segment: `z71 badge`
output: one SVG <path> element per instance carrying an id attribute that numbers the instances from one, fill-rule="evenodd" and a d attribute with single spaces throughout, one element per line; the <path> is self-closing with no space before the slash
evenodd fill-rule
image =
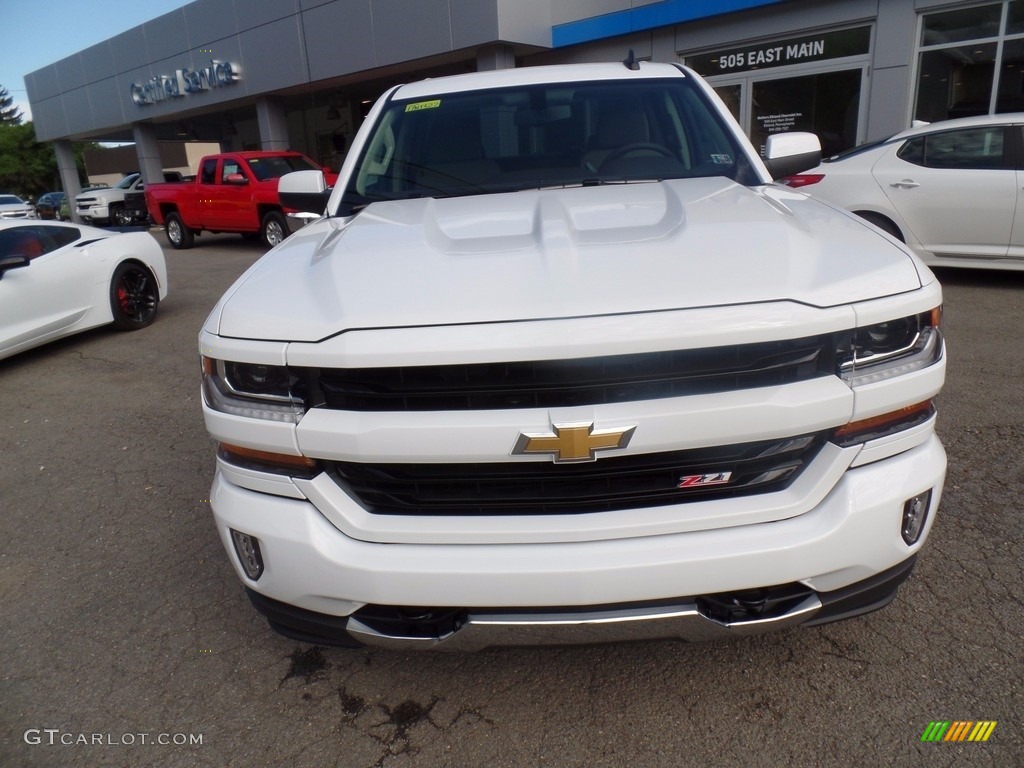
<path id="1" fill-rule="evenodd" d="M 715 473 L 692 475 L 688 475 L 680 477 L 677 487 L 682 488 L 692 488 L 703 487 L 727 484 L 731 481 L 731 472 L 719 472 Z"/>

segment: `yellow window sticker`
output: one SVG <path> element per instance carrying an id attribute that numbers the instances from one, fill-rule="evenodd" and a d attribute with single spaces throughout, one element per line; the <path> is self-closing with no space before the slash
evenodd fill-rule
<path id="1" fill-rule="evenodd" d="M 410 112 L 438 108 L 442 101 L 438 99 L 436 100 L 432 100 L 407 104 L 405 108 L 405 112 Z"/>

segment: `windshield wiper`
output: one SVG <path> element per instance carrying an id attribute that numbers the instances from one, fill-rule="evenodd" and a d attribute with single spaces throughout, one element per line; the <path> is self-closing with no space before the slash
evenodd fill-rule
<path id="1" fill-rule="evenodd" d="M 582 187 L 626 184 L 639 183 L 658 183 L 666 180 L 670 178 L 680 178 L 678 177 L 644 177 L 640 178 L 626 177 L 604 177 L 600 178 L 588 178 L 583 180 Z"/>

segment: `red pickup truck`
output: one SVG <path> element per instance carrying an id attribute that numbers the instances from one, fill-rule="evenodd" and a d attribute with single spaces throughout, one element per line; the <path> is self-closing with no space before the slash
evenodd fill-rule
<path id="1" fill-rule="evenodd" d="M 245 235 L 259 235 L 268 246 L 275 246 L 289 234 L 290 229 L 278 199 L 278 181 L 284 174 L 301 170 L 320 170 L 325 173 L 328 185 L 333 185 L 337 176 L 300 153 L 289 151 L 248 151 L 209 155 L 201 160 L 197 176 L 192 181 L 150 184 L 145 185 L 146 204 L 153 220 L 164 227 L 169 243 L 176 249 L 191 248 L 195 237 L 202 232 L 236 232 Z"/>

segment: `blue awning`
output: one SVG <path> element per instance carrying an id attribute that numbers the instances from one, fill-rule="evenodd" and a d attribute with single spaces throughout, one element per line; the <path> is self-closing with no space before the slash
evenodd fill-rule
<path id="1" fill-rule="evenodd" d="M 786 0 L 663 0 L 647 5 L 557 25 L 552 28 L 552 41 L 555 48 L 578 44 L 615 36 L 646 30 L 779 3 Z"/>

